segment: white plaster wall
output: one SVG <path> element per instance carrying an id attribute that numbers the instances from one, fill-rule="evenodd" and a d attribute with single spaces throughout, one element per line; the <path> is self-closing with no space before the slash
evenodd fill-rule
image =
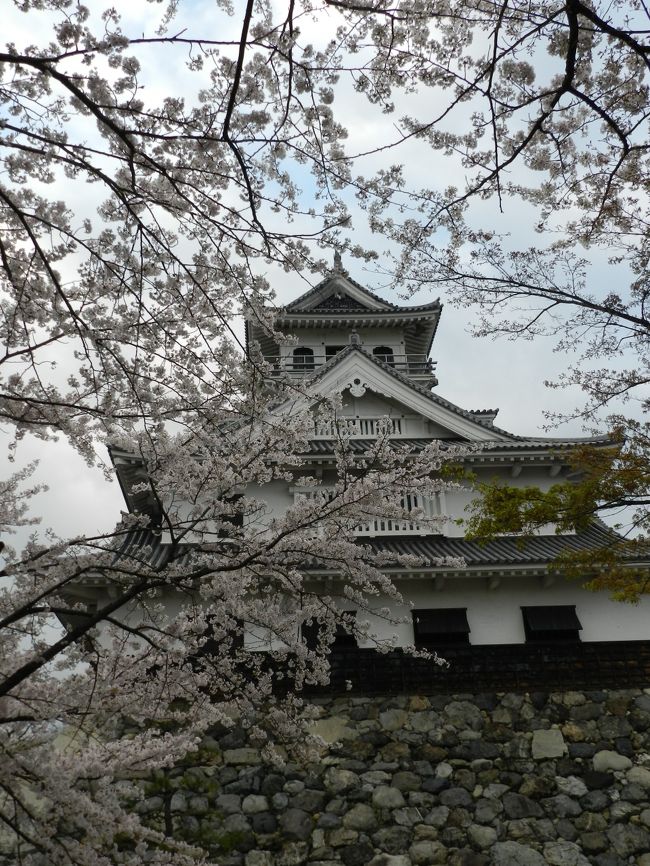
<path id="1" fill-rule="evenodd" d="M 575 583 L 562 580 L 545 589 L 540 578 L 504 578 L 497 589 L 489 589 L 486 579 L 472 578 L 446 579 L 442 589 L 436 589 L 434 578 L 397 582 L 405 602 L 397 607 L 384 597 L 373 599 L 370 606 L 377 611 L 389 606 L 394 610 L 395 619 L 403 618 L 405 622 L 391 622 L 382 617 L 359 610 L 359 619 L 369 621 L 371 630 L 380 639 L 389 641 L 396 634 L 396 646 L 413 644 L 412 609 L 466 608 L 470 629 L 469 642 L 474 645 L 505 644 L 520 644 L 525 642 L 521 607 L 539 605 L 574 605 L 582 626 L 581 637 L 582 642 L 607 641 L 650 640 L 650 597 L 643 598 L 636 606 L 611 601 L 606 594 L 589 592 Z M 248 624 L 245 628 L 245 646 L 252 650 L 280 648 L 281 644 L 274 640 L 271 646 L 268 631 Z M 132 604 L 120 609 L 116 616 L 136 628 L 149 618 L 140 605 Z M 188 598 L 168 591 L 160 599 L 169 618 L 175 617 Z M 349 601 L 341 598 L 340 609 L 351 609 Z M 361 646 L 372 647 L 375 643 L 369 639 Z"/>
<path id="2" fill-rule="evenodd" d="M 261 507 L 259 511 L 247 519 L 247 524 L 256 525 L 267 525 L 275 517 L 281 516 L 294 502 L 294 495 L 289 490 L 289 486 L 286 482 L 277 480 L 264 485 L 250 484 L 246 490 L 246 496 L 260 501 Z"/>
<path id="3" fill-rule="evenodd" d="M 312 348 L 316 356 L 325 356 L 325 345 L 338 345 L 345 346 L 350 343 L 351 328 L 313 328 L 315 329 L 295 329 L 292 334 L 298 341 L 294 346 L 281 346 L 281 353 L 283 357 L 290 357 L 297 346 Z M 357 332 L 361 345 L 370 351 L 377 346 L 386 346 L 391 347 L 396 355 L 405 354 L 405 347 L 403 326 L 387 328 L 358 328 Z"/>
<path id="4" fill-rule="evenodd" d="M 346 417 L 373 418 L 379 418 L 388 417 L 401 419 L 401 435 L 405 437 L 425 437 L 431 435 L 429 424 L 423 417 L 417 415 L 408 407 L 394 400 L 386 398 L 369 390 L 361 397 L 353 397 L 347 391 L 344 396 L 342 409 L 340 415 Z"/>
<path id="5" fill-rule="evenodd" d="M 470 629 L 470 644 L 505 644 L 526 642 L 520 607 L 538 605 L 575 605 L 577 615 L 582 625 L 581 638 L 584 642 L 595 641 L 650 640 L 650 598 L 643 598 L 637 606 L 611 601 L 606 593 L 594 593 L 584 589 L 575 583 L 562 580 L 547 588 L 543 588 L 541 578 L 504 578 L 497 589 L 490 590 L 485 579 L 456 578 L 445 581 L 443 590 L 436 590 L 434 580 L 401 581 L 398 586 L 405 600 L 413 602 L 413 608 L 466 608 Z M 413 642 L 411 607 L 406 603 L 396 608 L 396 616 L 407 617 L 408 622 L 393 624 L 384 622 L 381 618 L 370 616 L 371 627 L 385 639 L 396 633 L 399 645 L 407 645 Z M 381 598 L 372 603 L 378 610 L 389 603 Z"/>

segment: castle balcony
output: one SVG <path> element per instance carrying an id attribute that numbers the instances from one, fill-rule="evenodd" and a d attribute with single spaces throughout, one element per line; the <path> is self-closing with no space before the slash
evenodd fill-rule
<path id="1" fill-rule="evenodd" d="M 273 375 L 303 376 L 314 372 L 321 368 L 335 357 L 335 353 L 319 353 L 307 348 L 297 347 L 287 356 L 264 356 L 264 360 L 272 366 Z M 384 354 L 372 352 L 373 356 L 398 372 L 422 383 L 432 385 L 437 383 L 435 372 L 435 362 L 423 354 Z"/>
<path id="2" fill-rule="evenodd" d="M 337 419 L 315 420 L 314 425 L 314 437 L 320 439 L 358 438 L 373 439 L 385 436 L 398 437 L 405 435 L 405 419 L 399 418 L 357 417 L 352 418 L 342 417 Z"/>
<path id="3" fill-rule="evenodd" d="M 444 515 L 444 502 L 442 493 L 432 496 L 427 496 L 415 492 L 404 494 L 402 501 L 402 507 L 407 511 L 418 512 L 418 519 L 411 520 L 377 515 L 369 515 L 369 519 L 356 526 L 354 530 L 355 535 L 362 538 L 372 538 L 380 536 L 394 536 L 398 535 L 421 536 L 427 536 L 440 531 L 439 527 L 433 530 L 431 520 Z M 302 500 L 312 500 L 324 497 L 328 499 L 333 498 L 334 492 L 327 488 L 294 490 L 294 500 L 297 505 Z"/>

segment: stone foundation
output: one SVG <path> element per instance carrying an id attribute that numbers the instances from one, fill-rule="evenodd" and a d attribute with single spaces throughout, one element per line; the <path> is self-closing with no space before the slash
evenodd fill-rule
<path id="1" fill-rule="evenodd" d="M 322 715 L 314 727 L 329 744 L 320 762 L 303 767 L 289 763 L 281 769 L 264 765 L 241 731 L 217 731 L 205 741 L 192 766 L 157 774 L 137 809 L 155 825 L 189 841 L 203 845 L 221 866 L 367 866 L 420 866 L 425 863 L 458 866 L 618 866 L 650 866 L 650 689 L 584 692 L 376 697 L 330 697 L 316 699 Z"/>

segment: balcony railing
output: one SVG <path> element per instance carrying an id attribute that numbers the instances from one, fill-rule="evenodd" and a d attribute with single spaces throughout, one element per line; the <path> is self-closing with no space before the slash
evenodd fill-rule
<path id="1" fill-rule="evenodd" d="M 355 527 L 354 534 L 360 537 L 370 537 L 396 535 L 430 535 L 432 531 L 432 524 L 427 522 L 427 518 L 441 517 L 444 513 L 444 506 L 441 493 L 432 498 L 418 493 L 407 493 L 402 500 L 402 507 L 407 511 L 418 511 L 422 516 L 422 521 L 410 520 L 379 516 L 374 516 Z M 324 496 L 326 500 L 333 498 L 334 494 L 333 490 L 323 487 L 294 491 L 294 500 L 297 505 L 302 500 L 313 500 Z"/>
<path id="2" fill-rule="evenodd" d="M 420 535 L 431 534 L 432 530 L 431 525 L 426 522 L 426 518 L 440 517 L 442 513 L 442 506 L 440 496 L 434 498 L 415 493 L 405 495 L 402 502 L 403 507 L 408 511 L 420 511 L 425 519 L 421 522 L 378 516 L 356 527 L 355 534 L 362 537 L 371 537 L 389 535 Z"/>
<path id="3" fill-rule="evenodd" d="M 265 356 L 265 361 L 272 365 L 274 374 L 308 374 L 318 369 L 331 360 L 335 356 L 315 353 L 302 355 L 298 354 L 292 354 L 288 356 Z M 409 376 L 424 377 L 435 377 L 435 363 L 425 355 L 421 354 L 391 354 L 374 356 L 399 372 Z"/>
<path id="4" fill-rule="evenodd" d="M 380 436 L 400 436 L 403 432 L 402 418 L 384 418 L 370 417 L 368 418 L 341 418 L 315 421 L 314 432 L 315 438 L 331 439 L 340 437 L 347 438 L 376 438 Z"/>

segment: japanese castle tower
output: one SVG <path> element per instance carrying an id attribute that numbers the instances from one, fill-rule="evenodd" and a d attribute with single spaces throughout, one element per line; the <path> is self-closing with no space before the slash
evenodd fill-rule
<path id="1" fill-rule="evenodd" d="M 303 381 L 310 395 L 342 394 L 343 403 L 338 422 L 316 423 L 312 447 L 314 473 L 332 459 L 334 423 L 363 448 L 363 442 L 375 437 L 380 419 L 389 418 L 390 435 L 416 446 L 437 438 L 479 446 L 468 462 L 480 481 L 500 478 L 508 483 L 547 488 L 568 474 L 571 449 L 579 442 L 607 443 L 605 439 L 589 440 L 521 437 L 495 426 L 496 410 L 466 410 L 437 395 L 435 369 L 429 357 L 442 309 L 439 302 L 407 307 L 388 303 L 351 279 L 341 268 L 339 259 L 333 272 L 317 286 L 279 311 L 275 323 L 279 330 L 295 337 L 295 344 L 279 345 L 254 321 L 247 323 L 247 345 L 256 347 L 277 372 Z M 553 574 L 548 565 L 563 551 L 602 545 L 609 531 L 599 522 L 582 534 L 556 535 L 553 529 L 526 541 L 504 536 L 485 544 L 463 539 L 463 528 L 457 522 L 474 496 L 469 488 L 439 495 L 435 501 L 413 502 L 427 513 L 449 517 L 436 536 L 414 523 L 378 519 L 358 529 L 364 543 L 383 550 L 415 554 L 430 560 L 446 556 L 463 557 L 463 568 L 418 567 L 417 571 L 393 570 L 392 575 L 405 598 L 413 602 L 412 621 L 396 626 L 402 644 L 419 643 L 427 646 L 517 644 L 539 641 L 607 642 L 650 639 L 650 604 L 622 605 Z M 292 503 L 300 491 L 284 491 L 285 507 Z"/>
<path id="2" fill-rule="evenodd" d="M 359 539 L 374 549 L 396 554 L 415 553 L 422 563 L 416 568 L 386 568 L 405 601 L 395 613 L 401 622 L 386 624 L 379 615 L 370 625 L 375 634 L 397 634 L 397 646 L 413 645 L 439 650 L 447 659 L 457 659 L 445 687 L 536 688 L 557 683 L 580 668 L 583 686 L 650 683 L 650 598 L 632 606 L 611 601 L 606 593 L 593 593 L 553 572 L 552 563 L 563 551 L 587 549 L 605 544 L 612 533 L 597 520 L 583 533 L 558 535 L 550 525 L 547 533 L 528 538 L 504 536 L 483 544 L 463 538 L 462 519 L 475 493 L 468 487 L 449 491 L 430 500 L 414 497 L 411 505 L 429 515 L 449 518 L 435 530 L 414 522 L 377 518 L 359 527 Z M 291 343 L 276 339 L 254 318 L 246 323 L 247 350 L 251 356 L 262 356 L 273 377 L 290 377 L 307 402 L 335 394 L 342 396 L 337 421 L 316 422 L 304 471 L 326 479 L 334 458 L 335 435 L 341 430 L 359 452 L 388 425 L 390 436 L 416 448 L 434 439 L 477 446 L 465 461 L 480 482 L 500 479 L 510 484 L 547 488 L 569 474 L 571 450 L 579 443 L 607 444 L 607 440 L 525 437 L 507 432 L 495 425 L 497 410 L 460 408 L 437 394 L 434 366 L 429 357 L 442 309 L 439 302 L 407 307 L 387 302 L 352 280 L 335 260 L 335 269 L 317 286 L 276 312 L 276 330 L 295 338 Z M 401 653 L 380 656 L 369 646 L 350 645 L 349 636 L 340 634 L 331 654 L 342 653 L 341 666 L 332 665 L 332 680 L 371 690 L 434 688 L 430 663 Z M 112 456 L 130 512 L 143 509 L 142 486 L 142 477 L 131 455 L 113 449 Z M 277 481 L 252 492 L 256 499 L 265 499 L 270 513 L 281 513 L 308 492 L 288 483 Z M 145 540 L 161 564 L 165 556 L 165 537 Z M 440 558 L 461 558 L 463 567 L 439 566 Z M 133 537 L 124 548 L 130 550 L 143 540 Z M 386 598 L 377 597 L 376 609 L 386 606 Z M 632 665 L 631 679 L 625 672 Z"/>

